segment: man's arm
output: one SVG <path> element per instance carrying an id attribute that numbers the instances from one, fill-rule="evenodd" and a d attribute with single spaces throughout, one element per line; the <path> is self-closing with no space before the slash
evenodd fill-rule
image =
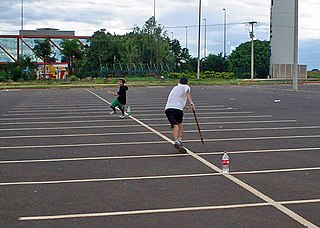
<path id="1" fill-rule="evenodd" d="M 194 108 L 194 103 L 190 92 L 187 92 L 186 95 L 190 104 L 191 108 Z"/>

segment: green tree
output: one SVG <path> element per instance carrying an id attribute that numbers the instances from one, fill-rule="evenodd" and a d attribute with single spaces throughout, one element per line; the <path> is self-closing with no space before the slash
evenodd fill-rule
<path id="1" fill-rule="evenodd" d="M 104 29 L 95 32 L 92 37 L 91 37 L 87 40 L 90 42 L 90 46 L 88 46 L 85 53 L 86 55 L 86 64 L 90 64 L 90 66 L 85 68 L 91 68 L 93 74 L 100 76 L 101 76 L 101 71 L 108 63 L 110 64 L 114 63 L 117 58 L 117 57 L 113 51 L 116 48 L 112 48 L 113 42 L 112 34 L 111 34 Z"/>
<path id="2" fill-rule="evenodd" d="M 251 69 L 251 41 L 240 44 L 231 54 L 228 58 L 231 69 L 236 75 L 238 77 L 249 77 Z M 270 46 L 269 41 L 265 41 L 256 40 L 254 43 L 254 53 L 255 59 L 254 57 L 255 73 L 256 77 L 267 77 L 269 71 L 270 55 Z"/>
<path id="3" fill-rule="evenodd" d="M 223 57 L 222 53 L 221 53 L 217 55 L 213 54 L 210 54 L 202 60 L 202 71 L 208 71 L 221 72 L 228 71 L 228 63 L 227 59 Z"/>
<path id="4" fill-rule="evenodd" d="M 181 48 L 181 46 L 179 40 L 175 39 L 171 41 L 171 49 L 173 54 L 175 67 L 174 69 L 175 71 L 184 72 L 195 72 L 196 68 L 193 68 L 193 64 L 191 62 L 192 59 L 188 49 L 186 48 Z"/>
<path id="5" fill-rule="evenodd" d="M 75 72 L 73 72 L 73 68 L 76 63 L 76 61 L 82 58 L 82 49 L 83 49 L 81 45 L 78 41 L 77 39 L 63 39 L 61 45 L 61 53 L 65 56 L 68 63 L 69 74 L 71 75 Z"/>
<path id="6" fill-rule="evenodd" d="M 33 49 L 34 52 L 36 56 L 42 59 L 44 64 L 44 75 L 45 73 L 46 63 L 49 63 L 53 60 L 49 57 L 51 56 L 53 52 L 52 53 L 50 42 L 48 38 L 44 39 L 35 40 L 35 45 Z"/>

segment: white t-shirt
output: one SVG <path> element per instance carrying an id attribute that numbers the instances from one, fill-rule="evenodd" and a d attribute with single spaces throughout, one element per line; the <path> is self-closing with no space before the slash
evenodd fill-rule
<path id="1" fill-rule="evenodd" d="M 183 109 L 186 105 L 187 99 L 186 93 L 189 92 L 189 93 L 191 92 L 191 88 L 187 85 L 183 84 L 180 84 L 180 83 L 172 89 L 168 97 L 167 102 L 165 108 L 165 110 L 172 108 L 173 109 L 178 109 L 183 111 Z"/>

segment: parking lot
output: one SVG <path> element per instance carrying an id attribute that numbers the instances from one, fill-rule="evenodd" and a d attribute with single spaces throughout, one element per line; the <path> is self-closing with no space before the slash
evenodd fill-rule
<path id="1" fill-rule="evenodd" d="M 180 154 L 173 146 L 171 130 L 164 113 L 166 99 L 172 86 L 142 87 L 129 87 L 128 100 L 133 115 L 122 120 L 114 115 L 109 115 L 109 105 L 113 98 L 106 90 L 117 92 L 117 88 L 1 90 L 0 95 L 0 179 L 0 227 L 234 227 L 320 227 L 320 221 L 320 84 L 299 85 L 299 91 L 293 92 L 291 85 L 250 86 L 191 86 L 197 113 L 205 143 L 201 144 L 193 113 L 187 110 L 184 117 L 185 131 L 183 139 L 188 154 Z M 230 174 L 221 174 L 221 158 L 225 149 L 230 157 Z"/>

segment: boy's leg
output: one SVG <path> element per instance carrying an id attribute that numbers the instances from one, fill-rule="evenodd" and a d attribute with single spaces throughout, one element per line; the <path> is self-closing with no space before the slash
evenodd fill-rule
<path id="1" fill-rule="evenodd" d="M 118 117 L 122 119 L 125 118 L 126 114 L 125 116 L 124 106 L 126 106 L 120 103 L 118 103 L 118 106 L 122 114 Z"/>
<path id="2" fill-rule="evenodd" d="M 114 111 L 109 114 L 115 114 L 116 113 L 116 109 L 115 108 L 117 105 L 117 99 L 114 99 L 110 105 L 110 108 Z"/>

